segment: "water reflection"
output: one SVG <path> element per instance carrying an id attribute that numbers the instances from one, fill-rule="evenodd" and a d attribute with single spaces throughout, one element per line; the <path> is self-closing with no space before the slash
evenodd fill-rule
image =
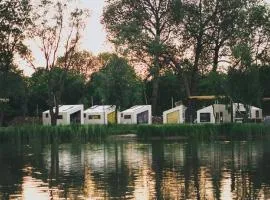
<path id="1" fill-rule="evenodd" d="M 0 199 L 123 199 L 229 199 L 270 199 L 270 151 L 267 141 L 199 143 L 193 142 L 178 142 L 172 143 L 156 141 L 150 143 L 128 142 L 115 142 L 99 144 L 61 144 L 56 140 L 50 145 L 31 143 L 27 145 L 22 144 L 17 146 L 5 145 L 0 145 Z"/>

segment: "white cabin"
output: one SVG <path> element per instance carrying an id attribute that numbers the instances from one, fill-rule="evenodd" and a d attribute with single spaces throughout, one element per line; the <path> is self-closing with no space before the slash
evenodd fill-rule
<path id="1" fill-rule="evenodd" d="M 227 123 L 231 121 L 230 115 L 226 106 L 227 105 L 219 104 L 214 104 L 207 107 L 201 109 L 197 111 L 197 123 Z"/>
<path id="2" fill-rule="evenodd" d="M 83 115 L 84 106 L 82 105 L 62 105 L 60 106 L 59 107 L 59 113 L 57 119 L 57 125 L 61 125 L 78 124 L 84 124 Z M 51 125 L 51 118 L 49 110 L 45 111 L 44 111 L 42 115 L 43 125 Z"/>
<path id="3" fill-rule="evenodd" d="M 115 124 L 116 122 L 115 111 L 116 113 L 116 106 L 112 105 L 106 105 L 98 106 L 100 105 L 96 105 L 84 111 L 84 123 L 87 124 Z"/>
<path id="4" fill-rule="evenodd" d="M 254 106 L 249 106 L 248 109 L 249 111 L 246 110 L 245 106 L 241 103 L 234 103 L 233 106 L 233 114 L 234 122 L 242 122 L 243 120 L 243 115 L 247 113 L 245 112 L 249 112 L 248 115 L 248 117 L 251 121 L 256 122 L 262 122 L 263 120 L 262 108 L 258 108 Z"/>
<path id="5" fill-rule="evenodd" d="M 229 111 L 229 105 L 219 104 L 214 104 L 207 107 L 201 109 L 197 111 L 197 123 L 227 123 L 231 122 L 231 115 Z M 245 115 L 247 111 L 243 104 L 239 103 L 234 103 L 233 106 L 233 122 L 240 122 L 240 124 L 243 120 L 243 115 Z M 251 121 L 256 122 L 261 122 L 263 119 L 262 113 L 262 109 L 252 106 L 250 106 L 249 109 L 248 117 Z"/>
<path id="6" fill-rule="evenodd" d="M 151 105 L 137 105 L 125 110 L 120 113 L 121 117 L 120 118 L 120 123 L 123 124 L 152 124 L 152 109 Z"/>
<path id="7" fill-rule="evenodd" d="M 166 124 L 177 124 L 184 123 L 185 121 L 185 112 L 187 108 L 183 105 L 179 105 L 181 106 L 178 106 L 163 112 L 163 123 Z"/>

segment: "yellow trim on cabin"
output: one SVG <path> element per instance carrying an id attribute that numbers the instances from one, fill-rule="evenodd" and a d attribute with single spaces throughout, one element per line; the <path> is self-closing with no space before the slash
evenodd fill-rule
<path id="1" fill-rule="evenodd" d="M 116 111 L 112 112 L 107 115 L 108 123 L 112 124 L 116 124 L 115 112 Z"/>
<path id="2" fill-rule="evenodd" d="M 179 123 L 180 119 L 179 111 L 178 110 L 167 114 L 166 118 L 167 116 L 167 123 L 170 124 L 174 124 Z"/>

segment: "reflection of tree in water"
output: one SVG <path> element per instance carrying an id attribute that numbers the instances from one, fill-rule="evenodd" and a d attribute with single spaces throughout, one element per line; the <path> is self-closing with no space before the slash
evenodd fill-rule
<path id="1" fill-rule="evenodd" d="M 18 149 L 15 145 L 2 145 L 1 143 L 0 148 L 0 199 L 9 199 L 10 194 L 14 194 L 14 190 L 20 193 L 22 189 L 21 187 L 23 172 L 21 169 L 23 168 L 23 158 L 22 154 L 23 150 L 21 145 Z"/>
<path id="2" fill-rule="evenodd" d="M 27 137 L 27 139 L 19 137 L 14 136 L 14 144 L 0 144 L 0 187 L 0 197 L 4 199 L 9 199 L 9 196 L 15 194 L 20 194 L 22 191 L 22 187 L 23 179 L 24 175 L 28 174 L 34 167 L 40 169 L 45 165 L 41 156 L 42 152 L 44 146 L 40 137 L 35 137 L 34 135 L 31 137 Z M 4 190 L 3 193 L 1 190 Z M 46 180 L 46 178 L 43 179 Z"/>
<path id="3" fill-rule="evenodd" d="M 163 199 L 163 194 L 164 196 L 162 189 L 163 174 L 164 162 L 164 143 L 161 141 L 154 141 L 152 144 L 152 169 L 155 175 L 155 188 L 156 198 L 159 199 Z"/>
<path id="4" fill-rule="evenodd" d="M 97 185 L 104 187 L 105 193 L 110 197 L 125 197 L 132 194 L 134 190 L 134 181 L 135 179 L 134 174 L 131 170 L 131 166 L 128 166 L 127 162 L 126 153 L 126 146 L 122 143 L 115 143 L 111 148 L 109 144 L 104 145 L 104 155 L 105 159 L 109 157 L 114 159 L 112 163 L 108 163 L 107 167 L 107 160 L 104 160 L 104 173 L 99 172 L 95 171 L 92 172 L 93 179 Z"/>

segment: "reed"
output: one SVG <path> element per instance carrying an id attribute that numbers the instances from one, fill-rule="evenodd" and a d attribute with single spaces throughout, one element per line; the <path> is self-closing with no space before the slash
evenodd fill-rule
<path id="1" fill-rule="evenodd" d="M 96 141 L 103 141 L 109 136 L 127 134 L 132 133 L 137 135 L 139 139 L 146 140 L 157 137 L 163 139 L 173 137 L 179 137 L 188 139 L 205 140 L 215 140 L 219 139 L 234 140 L 246 140 L 260 138 L 270 137 L 270 126 L 262 124 L 223 124 L 219 125 L 211 124 L 198 124 L 192 125 L 186 124 L 180 125 L 176 124 L 174 125 L 97 125 L 84 125 L 56 126 L 55 127 L 49 126 L 30 126 L 12 127 L 0 128 L 0 143 L 14 143 L 23 142 L 23 143 L 35 140 L 40 140 L 44 143 L 51 143 L 56 138 L 61 142 L 66 142 L 77 141 L 81 142 Z"/>
<path id="2" fill-rule="evenodd" d="M 142 139 L 147 139 L 155 137 L 165 138 L 172 137 L 183 137 L 188 139 L 207 140 L 215 140 L 219 139 L 234 140 L 246 140 L 250 139 L 270 137 L 270 126 L 262 124 L 236 124 L 230 123 L 232 124 L 204 124 L 186 125 L 188 124 L 180 125 L 161 125 L 139 126 L 137 132 L 138 137 Z"/>

